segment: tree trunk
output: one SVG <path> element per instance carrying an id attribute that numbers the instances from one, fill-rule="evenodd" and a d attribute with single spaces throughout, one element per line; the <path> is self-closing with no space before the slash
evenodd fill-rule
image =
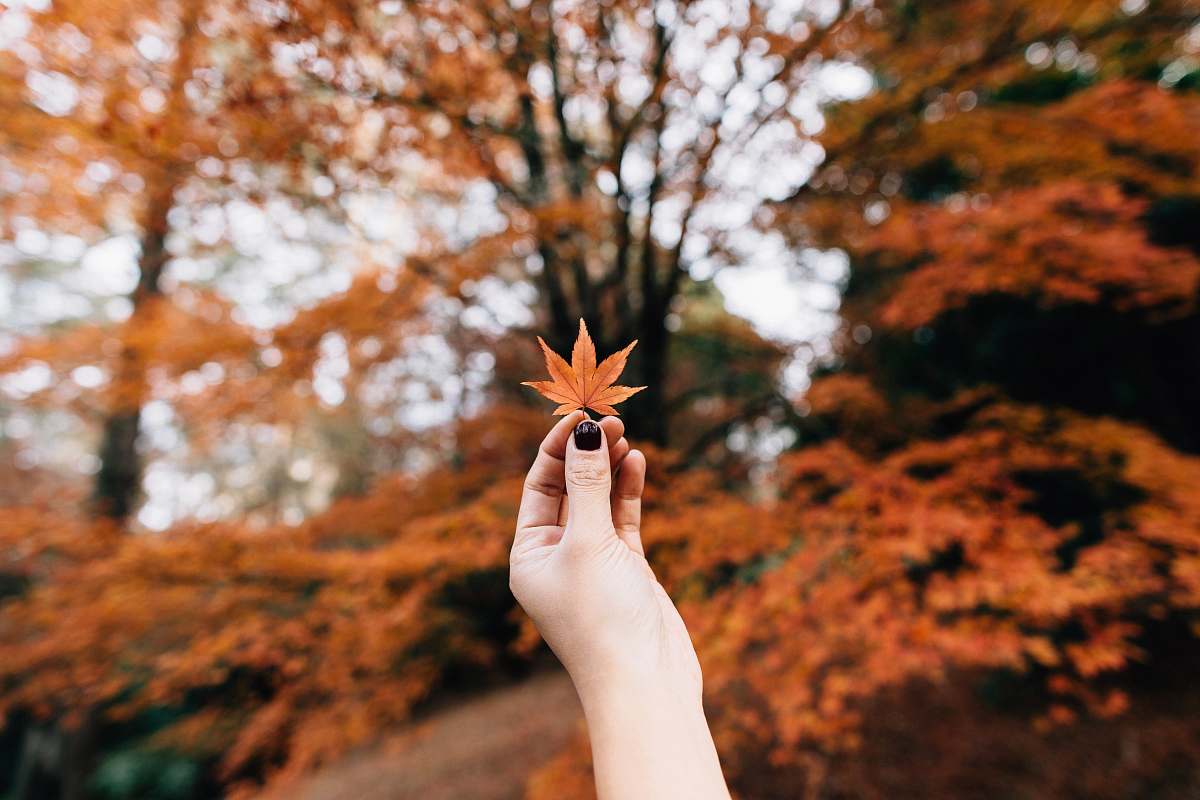
<path id="1" fill-rule="evenodd" d="M 13 800 L 37 800 L 58 796 L 60 784 L 57 767 L 61 759 L 62 742 L 58 729 L 49 725 L 30 725 L 25 733 L 14 780 L 12 796 Z"/>
<path id="2" fill-rule="evenodd" d="M 99 453 L 101 468 L 97 475 L 94 490 L 94 498 L 97 509 L 101 514 L 122 522 L 133 512 L 137 498 L 141 474 L 140 458 L 136 448 L 139 430 L 140 408 L 129 411 L 114 411 L 105 418 Z"/>
<path id="3" fill-rule="evenodd" d="M 134 510 L 139 494 L 142 465 L 137 448 L 140 414 L 146 391 L 146 360 L 152 354 L 142 351 L 142 343 L 133 343 L 128 336 L 119 359 L 118 372 L 112 384 L 112 405 L 104 422 L 99 454 L 102 463 L 94 484 L 93 501 L 97 513 L 123 523 Z M 165 179 L 150 195 L 144 223 L 139 262 L 139 282 L 132 295 L 133 312 L 126 325 L 128 331 L 146 324 L 153 311 L 153 301 L 161 295 L 159 281 L 168 257 L 165 244 L 168 227 L 167 217 L 173 202 L 174 180 Z"/>
<path id="4" fill-rule="evenodd" d="M 636 369 L 631 377 L 621 382 L 633 385 L 644 385 L 648 387 L 630 400 L 626 422 L 631 435 L 664 447 L 668 442 L 669 431 L 666 413 L 665 383 L 670 334 L 665 325 L 665 312 L 659 313 L 649 308 L 643 315 L 641 329 L 636 333 L 639 343 L 634 352 L 637 357 L 634 365 Z"/>
<path id="5" fill-rule="evenodd" d="M 89 796 L 88 785 L 93 774 L 97 752 L 98 716 L 94 711 L 89 711 L 79 727 L 60 732 L 63 740 L 61 771 L 61 785 L 60 800 L 86 800 Z"/>
<path id="6" fill-rule="evenodd" d="M 88 787 L 96 754 L 98 719 L 96 714 L 88 712 L 79 727 L 67 729 L 53 723 L 31 725 L 25 733 L 11 796 L 13 800 L 47 800 L 52 797 L 61 800 L 88 800 Z"/>

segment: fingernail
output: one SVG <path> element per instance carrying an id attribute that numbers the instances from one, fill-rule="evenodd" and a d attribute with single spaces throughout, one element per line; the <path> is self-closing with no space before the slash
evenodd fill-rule
<path id="1" fill-rule="evenodd" d="M 601 430 L 598 424 L 590 420 L 584 420 L 577 425 L 574 430 L 574 440 L 577 449 L 587 451 L 594 451 L 600 449 L 602 438 Z"/>

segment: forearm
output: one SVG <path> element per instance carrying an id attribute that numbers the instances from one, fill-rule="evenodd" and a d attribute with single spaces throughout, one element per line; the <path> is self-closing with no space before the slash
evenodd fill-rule
<path id="1" fill-rule="evenodd" d="M 602 800 L 673 800 L 678 797 L 699 800 L 728 800 L 729 796 L 700 699 L 680 682 L 663 679 L 627 686 L 614 685 L 580 690 L 591 742 L 598 797 Z"/>

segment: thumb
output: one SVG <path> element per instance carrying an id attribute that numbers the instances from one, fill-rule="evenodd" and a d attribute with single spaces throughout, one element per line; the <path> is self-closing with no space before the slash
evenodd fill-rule
<path id="1" fill-rule="evenodd" d="M 602 427 L 592 420 L 585 419 L 577 425 L 567 444 L 565 456 L 565 482 L 568 501 L 568 513 L 563 540 L 598 541 L 616 534 L 612 519 L 610 495 L 612 478 L 609 452 Z"/>

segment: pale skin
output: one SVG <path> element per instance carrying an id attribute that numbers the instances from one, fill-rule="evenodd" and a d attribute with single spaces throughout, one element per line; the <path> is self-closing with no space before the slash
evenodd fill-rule
<path id="1" fill-rule="evenodd" d="M 728 800 L 729 796 L 701 702 L 702 672 L 684 622 L 647 562 L 641 539 L 641 498 L 646 476 L 646 458 L 623 438 L 624 424 L 615 416 L 599 420 L 599 446 L 593 450 L 580 449 L 572 432 L 587 417 L 579 410 L 561 419 L 544 439 L 525 482 L 510 561 L 510 585 L 515 596 L 570 674 L 584 708 L 591 744 L 599 800 Z"/>

